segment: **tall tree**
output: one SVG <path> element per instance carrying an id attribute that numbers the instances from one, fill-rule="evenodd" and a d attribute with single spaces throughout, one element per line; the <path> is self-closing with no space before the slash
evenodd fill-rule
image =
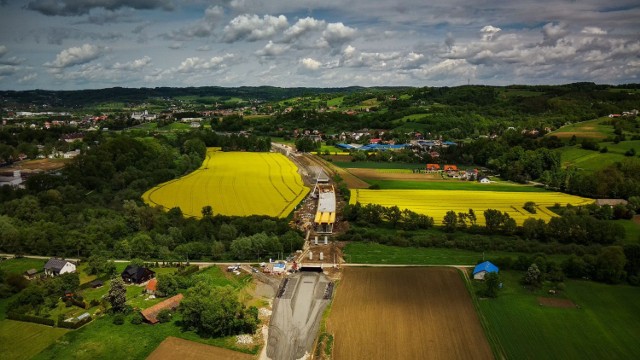
<path id="1" fill-rule="evenodd" d="M 114 278 L 111 282 L 110 288 L 106 298 L 110 303 L 114 312 L 122 312 L 125 310 L 126 302 L 126 291 L 124 283 L 122 279 L 118 278 Z"/>

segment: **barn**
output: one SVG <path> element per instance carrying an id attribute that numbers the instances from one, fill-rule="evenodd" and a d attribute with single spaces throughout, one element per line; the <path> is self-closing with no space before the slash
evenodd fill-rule
<path id="1" fill-rule="evenodd" d="M 486 261 L 477 265 L 476 266 L 473 271 L 473 278 L 477 280 L 484 280 L 485 275 L 488 273 L 497 273 L 499 272 L 499 268 L 490 262 Z"/>

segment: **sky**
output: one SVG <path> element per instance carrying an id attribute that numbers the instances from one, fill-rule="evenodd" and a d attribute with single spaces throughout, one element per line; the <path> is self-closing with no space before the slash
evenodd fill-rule
<path id="1" fill-rule="evenodd" d="M 505 85 L 514 84 L 557 84 L 586 81 L 607 84 L 640 83 L 640 0 L 567 0 L 509 1 L 487 0 L 405 0 L 387 1 L 365 0 L 228 0 L 212 1 L 188 0 L 0 0 L 0 90 L 46 89 L 51 90 L 95 89 L 113 87 L 260 86 L 303 87 L 384 86 L 453 86 L 467 84 Z"/>

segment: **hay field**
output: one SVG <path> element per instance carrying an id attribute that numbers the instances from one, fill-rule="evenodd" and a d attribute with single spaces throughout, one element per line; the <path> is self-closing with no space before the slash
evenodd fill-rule
<path id="1" fill-rule="evenodd" d="M 354 359 L 492 359 L 493 355 L 460 274 L 454 268 L 409 268 L 345 268 L 343 279 L 337 289 L 327 324 L 327 331 L 334 335 L 333 360 Z"/>
<path id="2" fill-rule="evenodd" d="M 358 202 L 362 204 L 377 204 L 387 207 L 397 205 L 401 210 L 406 208 L 416 212 L 433 217 L 436 224 L 440 224 L 447 211 L 452 210 L 456 212 L 467 212 L 471 207 L 475 212 L 478 224 L 483 225 L 484 219 L 483 212 L 488 209 L 495 209 L 507 213 L 515 220 L 518 225 L 522 225 L 525 219 L 531 217 L 547 221 L 556 215 L 546 208 L 558 203 L 562 205 L 571 204 L 575 206 L 586 205 L 593 202 L 594 200 L 556 192 L 538 192 L 534 193 L 518 192 L 488 191 L 442 190 L 378 190 L 359 189 L 351 191 L 351 204 Z M 532 201 L 536 203 L 537 214 L 532 214 L 523 209 L 524 202 Z"/>
<path id="3" fill-rule="evenodd" d="M 257 215 L 266 215 L 276 217 L 286 217 L 310 190 L 304 185 L 295 165 L 282 154 L 274 153 L 226 152 L 209 149 L 205 160 L 199 169 L 179 179 L 162 184 L 147 191 L 143 196 L 144 201 L 151 206 L 160 205 L 167 209 L 178 206 L 186 216 L 201 217 L 201 211 L 204 206 L 211 205 L 214 215 L 240 216 Z"/>

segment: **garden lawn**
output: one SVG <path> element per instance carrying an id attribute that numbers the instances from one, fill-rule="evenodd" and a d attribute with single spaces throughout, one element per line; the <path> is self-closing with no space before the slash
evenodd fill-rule
<path id="1" fill-rule="evenodd" d="M 594 282 L 570 280 L 566 281 L 567 288 L 563 295 L 577 304 L 580 308 L 559 308 L 545 307 L 538 304 L 537 296 L 548 296 L 542 291 L 533 294 L 517 283 L 523 274 L 516 272 L 501 272 L 501 278 L 504 285 L 497 299 L 478 301 L 480 312 L 489 333 L 488 335 L 508 359 L 640 359 L 640 349 L 638 342 L 640 315 L 640 302 L 634 300 L 640 298 L 640 288 L 622 285 L 608 285 Z"/>
<path id="2" fill-rule="evenodd" d="M 348 263 L 365 264 L 399 264 L 422 265 L 474 265 L 485 259 L 489 259 L 509 256 L 515 259 L 519 255 L 525 255 L 529 256 L 530 254 L 500 251 L 487 251 L 483 252 L 457 249 L 401 247 L 391 246 L 368 242 L 350 242 L 344 249 L 344 258 Z M 560 260 L 561 256 L 549 256 L 548 259 Z"/>
<path id="3" fill-rule="evenodd" d="M 616 222 L 621 224 L 625 229 L 625 236 L 624 243 L 640 243 L 640 223 L 636 222 L 632 219 L 633 220 L 616 220 Z"/>
<path id="4" fill-rule="evenodd" d="M 29 359 L 53 343 L 59 338 L 69 331 L 67 330 L 33 323 L 10 320 L 0 321 L 0 358 L 6 360 Z"/>
<path id="5" fill-rule="evenodd" d="M 144 359 L 168 336 L 173 336 L 212 345 L 255 354 L 258 350 L 257 346 L 246 348 L 235 347 L 235 336 L 225 338 L 203 339 L 193 332 L 184 332 L 176 323 L 180 317 L 177 313 L 172 322 L 162 324 L 150 325 L 145 323 L 137 325 L 130 324 L 130 315 L 123 325 L 114 325 L 110 316 L 100 318 L 77 330 L 68 333 L 53 345 L 40 353 L 34 359 Z"/>
<path id="6" fill-rule="evenodd" d="M 380 186 L 380 189 L 399 189 L 422 190 L 459 190 L 482 191 L 524 192 L 548 192 L 544 188 L 527 185 L 523 185 L 506 183 L 498 183 L 482 184 L 477 182 L 453 180 L 447 181 L 417 181 L 395 180 L 378 180 L 366 179 L 372 185 L 376 184 Z"/>
<path id="7" fill-rule="evenodd" d="M 30 269 L 34 268 L 39 271 L 43 271 L 45 263 L 46 265 L 47 260 L 42 259 L 19 258 L 14 258 L 6 260 L 0 261 L 0 268 L 7 273 L 14 273 L 21 274 Z"/>

